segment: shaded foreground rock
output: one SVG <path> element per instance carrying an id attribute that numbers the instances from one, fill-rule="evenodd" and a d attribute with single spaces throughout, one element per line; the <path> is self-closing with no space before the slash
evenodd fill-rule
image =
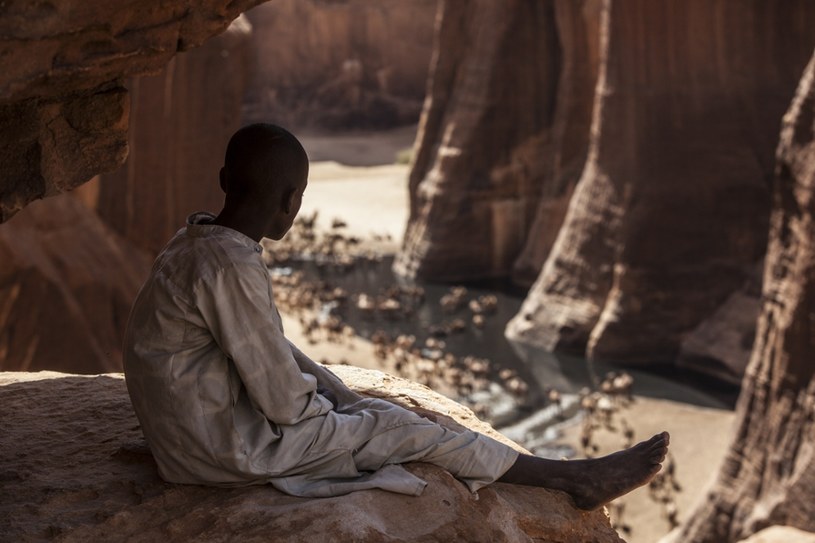
<path id="1" fill-rule="evenodd" d="M 0 538 L 4 541 L 58 539 L 62 541 L 167 541 L 220 540 L 239 538 L 243 541 L 468 541 L 621 542 L 602 511 L 589 513 L 576 510 L 564 494 L 540 489 L 499 484 L 481 490 L 476 498 L 446 472 L 429 464 L 410 464 L 409 469 L 430 483 L 421 497 L 407 497 L 377 490 L 352 493 L 343 497 L 313 500 L 291 497 L 266 486 L 232 489 L 168 485 L 158 479 L 153 461 L 133 414 L 121 374 L 85 377 L 53 373 L 1 373 L 0 378 L 0 425 L 4 438 L 0 444 L 3 490 L 0 494 Z M 376 372 L 334 365 L 336 372 L 354 388 L 402 403 L 407 407 L 438 413 L 440 422 L 456 421 L 484 429 L 467 410 L 421 386 Z"/>
<path id="2" fill-rule="evenodd" d="M 86 181 L 98 173 L 111 170 L 123 162 L 127 154 L 126 135 L 128 122 L 127 95 L 121 85 L 126 76 L 154 72 L 164 66 L 176 53 L 197 45 L 221 31 L 239 14 L 263 0 L 178 0 L 171 2 L 148 0 L 123 6 L 119 2 L 66 0 L 58 2 L 5 2 L 0 9 L 0 112 L 0 160 L 4 167 L 0 181 L 0 222 L 4 221 L 32 200 L 66 191 Z"/>
<path id="3" fill-rule="evenodd" d="M 764 272 L 763 300 L 751 361 L 746 373 L 737 410 L 737 431 L 716 483 L 704 502 L 697 509 L 676 540 L 685 543 L 721 543 L 738 541 L 769 525 L 786 525 L 815 532 L 815 207 L 815 59 L 814 55 L 805 72 L 796 96 L 784 119 L 777 156 L 770 238 Z"/>
<path id="4" fill-rule="evenodd" d="M 7 223 L 0 225 L 0 370 L 31 370 L 54 369 L 76 373 L 95 373 L 121 370 L 121 342 L 131 304 L 149 268 L 148 258 L 114 233 L 91 211 L 71 195 L 65 194 L 34 203 Z"/>
<path id="5" fill-rule="evenodd" d="M 703 2 L 632 0 L 612 0 L 604 5 L 602 59 L 588 159 L 556 243 L 518 316 L 507 326 L 508 337 L 541 347 L 576 352 L 601 361 L 650 364 L 675 362 L 682 339 L 746 282 L 765 251 L 770 199 L 769 187 L 778 122 L 788 104 L 815 40 L 808 23 L 815 18 L 815 4 L 806 0 L 781 3 L 765 0 L 739 6 L 725 0 Z"/>

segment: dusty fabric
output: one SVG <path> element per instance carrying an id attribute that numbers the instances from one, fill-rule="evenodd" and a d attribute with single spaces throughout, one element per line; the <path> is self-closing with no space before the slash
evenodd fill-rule
<path id="1" fill-rule="evenodd" d="M 338 379 L 308 359 L 285 339 L 259 243 L 236 231 L 209 223 L 214 216 L 203 212 L 190 217 L 186 228 L 180 230 L 158 257 L 133 306 L 125 337 L 124 362 L 127 385 L 135 411 L 156 459 L 162 477 L 171 482 L 219 485 L 271 484 L 281 490 L 297 496 L 334 496 L 361 489 L 376 488 L 417 495 L 424 489 L 424 482 L 400 467 L 400 463 L 421 460 L 443 466 L 474 490 L 495 480 L 512 465 L 518 453 L 493 439 L 473 432 L 453 432 L 400 407 L 381 400 L 362 399 L 346 390 L 337 390 L 340 401 L 337 411 L 317 390 L 318 385 L 339 389 Z"/>

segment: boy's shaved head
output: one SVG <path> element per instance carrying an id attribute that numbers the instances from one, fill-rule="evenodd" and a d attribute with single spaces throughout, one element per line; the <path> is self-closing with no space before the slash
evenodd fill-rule
<path id="1" fill-rule="evenodd" d="M 220 172 L 220 184 L 226 195 L 223 209 L 214 222 L 240 231 L 257 241 L 263 236 L 278 240 L 290 229 L 300 208 L 304 191 L 307 185 L 309 165 L 305 150 L 298 140 L 287 130 L 273 124 L 252 124 L 238 130 L 229 141 L 225 155 L 224 166 Z"/>
<path id="2" fill-rule="evenodd" d="M 226 177 L 226 190 L 228 195 L 242 197 L 273 193 L 281 194 L 295 187 L 308 170 L 308 158 L 300 142 L 287 130 L 272 124 L 259 123 L 246 126 L 237 131 L 229 141 L 225 156 L 223 173 Z"/>

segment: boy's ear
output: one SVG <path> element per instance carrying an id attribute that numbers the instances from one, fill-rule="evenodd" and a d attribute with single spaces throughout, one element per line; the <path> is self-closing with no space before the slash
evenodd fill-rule
<path id="1" fill-rule="evenodd" d="M 219 176 L 219 180 L 220 186 L 223 192 L 227 194 L 227 189 L 228 185 L 227 180 L 227 172 L 225 167 L 220 168 Z"/>
<path id="2" fill-rule="evenodd" d="M 290 214 L 294 206 L 294 200 L 297 192 L 295 188 L 291 188 L 286 190 L 283 196 L 283 208 L 286 214 Z"/>

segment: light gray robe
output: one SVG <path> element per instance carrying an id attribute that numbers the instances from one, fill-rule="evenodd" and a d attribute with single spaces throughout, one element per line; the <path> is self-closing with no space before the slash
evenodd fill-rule
<path id="1" fill-rule="evenodd" d="M 362 398 L 346 388 L 332 373 L 310 360 L 286 340 L 274 302 L 270 278 L 261 256 L 261 246 L 238 231 L 208 223 L 214 218 L 208 213 L 194 214 L 159 255 L 134 304 L 125 336 L 124 357 L 126 380 L 133 406 L 157 463 L 160 475 L 170 482 L 231 486 L 268 483 L 283 491 L 297 496 L 331 496 L 372 487 L 418 496 L 426 484 L 397 464 L 421 460 L 445 467 L 474 491 L 500 477 L 518 457 L 513 449 L 475 432 L 456 433 L 386 401 Z M 318 384 L 336 393 L 340 404 L 337 410 L 317 390 Z"/>

